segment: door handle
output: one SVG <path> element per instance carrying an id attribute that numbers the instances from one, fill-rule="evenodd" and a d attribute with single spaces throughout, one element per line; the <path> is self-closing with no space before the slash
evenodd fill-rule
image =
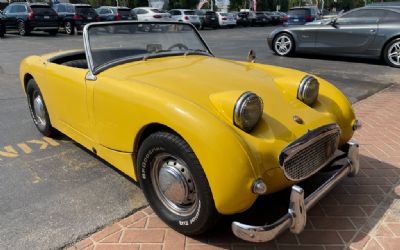
<path id="1" fill-rule="evenodd" d="M 370 32 L 373 33 L 375 32 L 375 29 L 370 29 Z"/>

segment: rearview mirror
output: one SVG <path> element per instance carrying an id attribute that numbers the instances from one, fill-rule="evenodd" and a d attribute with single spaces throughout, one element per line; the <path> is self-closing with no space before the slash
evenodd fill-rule
<path id="1" fill-rule="evenodd" d="M 250 50 L 248 54 L 247 61 L 250 62 L 254 63 L 256 58 L 256 55 L 254 51 L 252 50 Z"/>

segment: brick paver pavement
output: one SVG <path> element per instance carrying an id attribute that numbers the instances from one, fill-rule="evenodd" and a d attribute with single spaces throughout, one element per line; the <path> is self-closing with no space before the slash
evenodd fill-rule
<path id="1" fill-rule="evenodd" d="M 355 137 L 361 145 L 361 171 L 357 177 L 345 179 L 310 211 L 305 231 L 299 235 L 294 235 L 286 232 L 273 241 L 263 244 L 255 244 L 244 242 L 234 237 L 229 229 L 229 224 L 197 238 L 186 237 L 174 231 L 165 225 L 153 212 L 150 208 L 146 208 L 114 224 L 107 227 L 70 247 L 70 249 L 104 250 L 123 249 L 136 249 L 140 250 L 159 249 L 186 249 L 190 250 L 213 249 L 278 249 L 282 250 L 301 249 L 319 250 L 354 249 L 369 249 L 373 250 L 384 249 L 400 250 L 400 86 L 393 86 L 353 105 L 357 115 L 363 124 L 363 128 L 356 133 Z"/>

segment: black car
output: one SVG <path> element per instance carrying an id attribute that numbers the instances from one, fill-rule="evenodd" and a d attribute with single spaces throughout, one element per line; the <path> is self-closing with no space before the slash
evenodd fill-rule
<path id="1" fill-rule="evenodd" d="M 60 18 L 60 26 L 67 34 L 72 35 L 76 32 L 82 31 L 84 26 L 89 23 L 99 21 L 99 17 L 94 8 L 87 4 L 79 4 L 62 3 L 53 5 L 53 9 L 57 12 Z"/>
<path id="2" fill-rule="evenodd" d="M 196 15 L 198 15 L 201 23 L 201 27 L 202 29 L 206 27 L 212 28 L 214 29 L 219 27 L 218 17 L 216 13 L 217 12 L 212 11 L 202 10 L 194 10 Z"/>
<path id="3" fill-rule="evenodd" d="M 6 18 L 0 10 L 0 37 L 4 37 L 4 35 L 6 32 L 6 23 L 5 25 Z"/>
<path id="4" fill-rule="evenodd" d="M 267 11 L 263 13 L 268 17 L 269 17 L 270 23 L 270 24 L 275 25 L 280 24 L 281 22 L 281 15 L 277 12 L 273 12 Z"/>
<path id="5" fill-rule="evenodd" d="M 250 12 L 251 19 L 251 25 L 254 26 L 258 25 L 260 26 L 264 26 L 270 23 L 270 17 L 268 17 L 264 12 L 258 11 L 260 12 Z"/>
<path id="6" fill-rule="evenodd" d="M 99 16 L 100 21 L 112 21 L 131 20 L 137 20 L 137 15 L 133 12 L 132 12 L 130 8 L 126 7 L 117 7 L 107 6 L 103 6 L 95 10 Z"/>
<path id="7" fill-rule="evenodd" d="M 39 3 L 16 2 L 12 3 L 5 8 L 3 13 L 6 17 L 6 26 L 7 30 L 18 30 L 19 34 L 23 36 L 29 35 L 31 31 L 45 31 L 52 35 L 56 35 L 58 31 L 59 27 L 59 21 L 57 13 L 47 4 Z"/>
<path id="8" fill-rule="evenodd" d="M 250 16 L 249 18 L 250 13 L 248 12 L 239 12 L 237 15 L 237 25 L 239 25 L 245 27 L 249 26 L 251 23 Z"/>

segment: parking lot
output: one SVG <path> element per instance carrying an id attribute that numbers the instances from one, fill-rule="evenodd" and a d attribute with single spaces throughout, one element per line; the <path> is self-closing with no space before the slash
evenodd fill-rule
<path id="1" fill-rule="evenodd" d="M 82 37 L 78 35 L 72 36 L 61 34 L 55 37 L 50 37 L 44 33 L 35 33 L 28 37 L 21 37 L 16 34 L 7 34 L 5 38 L 0 40 L 0 213 L 0 249 L 35 249 L 58 248 L 76 241 L 97 230 L 144 207 L 147 203 L 137 185 L 109 165 L 67 138 L 61 137 L 56 140 L 44 138 L 37 132 L 29 114 L 25 98 L 18 79 L 19 63 L 25 56 L 61 50 L 83 48 Z M 267 34 L 275 27 L 253 27 L 215 30 L 205 30 L 200 32 L 216 56 L 236 60 L 246 60 L 249 49 L 253 49 L 257 56 L 256 62 L 293 68 L 315 74 L 328 80 L 342 90 L 353 103 L 365 98 L 393 84 L 399 84 L 400 74 L 399 69 L 391 68 L 376 60 L 371 60 L 302 55 L 288 58 L 275 56 L 266 43 Z"/>

